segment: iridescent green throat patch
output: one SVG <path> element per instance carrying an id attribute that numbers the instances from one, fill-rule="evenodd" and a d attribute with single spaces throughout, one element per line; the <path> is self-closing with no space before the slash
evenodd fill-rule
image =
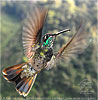
<path id="1" fill-rule="evenodd" d="M 51 42 L 50 41 L 54 38 L 50 37 L 45 41 L 47 42 L 44 42 L 43 46 L 47 46 L 45 45 L 51 46 Z"/>

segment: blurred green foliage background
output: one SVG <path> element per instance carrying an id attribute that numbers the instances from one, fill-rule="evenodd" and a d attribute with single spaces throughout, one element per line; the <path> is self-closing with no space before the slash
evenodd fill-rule
<path id="1" fill-rule="evenodd" d="M 62 62 L 61 62 L 55 67 L 48 71 L 47 70 L 43 70 L 37 77 L 35 83 L 28 96 L 29 97 L 60 97 L 64 98 L 75 97 L 97 97 L 97 81 L 96 52 L 97 46 L 96 41 L 97 37 L 96 33 L 97 29 L 97 9 L 98 3 L 94 0 L 55 0 L 51 1 L 45 0 L 41 0 L 43 1 L 37 1 L 38 4 L 50 8 L 47 19 L 47 21 L 44 28 L 43 34 L 50 32 L 56 32 L 67 28 L 71 29 L 71 32 L 70 32 L 65 35 L 64 34 L 59 36 L 56 40 L 55 46 L 54 47 L 54 51 L 57 51 L 69 38 L 70 37 L 75 33 L 77 28 L 80 24 L 81 20 L 85 19 L 86 20 L 85 27 L 92 38 L 87 49 L 81 54 L 76 57 L 78 58 L 72 59 L 70 63 Z M 33 4 L 33 2 L 29 1 L 28 2 L 24 1 L 2 1 L 1 4 L 1 16 L 0 14 L 1 20 L 1 70 L 9 66 L 10 66 L 21 63 L 25 61 L 26 61 L 26 57 L 23 54 L 23 52 L 21 40 L 21 35 L 22 31 L 23 21 L 26 15 L 26 13 L 29 9 L 29 6 Z M 0 82 L 1 88 L 1 97 L 21 97 L 21 99 L 23 99 L 16 91 L 13 84 L 10 84 L 5 81 L 1 74 L 1 84 Z M 84 80 L 85 79 L 93 83 L 92 84 L 91 91 L 93 91 L 93 93 L 89 94 L 80 94 L 81 90 L 80 82 Z"/>

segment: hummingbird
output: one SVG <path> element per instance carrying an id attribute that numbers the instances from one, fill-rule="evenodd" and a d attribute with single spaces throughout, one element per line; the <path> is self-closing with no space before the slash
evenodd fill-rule
<path id="1" fill-rule="evenodd" d="M 53 48 L 56 37 L 63 33 L 69 32 L 70 30 L 71 29 L 67 29 L 54 33 L 47 33 L 42 36 L 42 33 L 44 25 L 46 21 L 46 18 L 48 13 L 48 9 L 44 7 L 40 6 L 36 6 L 31 9 L 30 10 L 27 15 L 24 22 L 22 33 L 22 42 L 25 56 L 27 57 L 28 61 L 21 64 L 14 65 L 6 68 L 2 70 L 3 76 L 7 81 L 15 84 L 15 88 L 19 94 L 25 97 L 27 96 L 31 89 L 33 85 L 38 74 L 44 69 L 48 70 L 51 69 L 54 64 L 55 63 L 62 59 L 64 59 L 66 62 L 69 58 L 69 60 L 74 56 L 78 54 L 82 53 L 87 46 L 87 42 L 86 41 L 88 36 L 86 32 L 84 32 L 84 26 L 82 23 L 77 30 L 77 32 L 69 39 L 67 43 L 56 52 L 53 51 Z"/>

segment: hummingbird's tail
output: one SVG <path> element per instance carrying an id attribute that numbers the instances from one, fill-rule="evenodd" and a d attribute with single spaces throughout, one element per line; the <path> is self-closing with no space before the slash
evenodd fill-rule
<path id="1" fill-rule="evenodd" d="M 23 97 L 27 96 L 30 91 L 32 86 L 34 83 L 35 79 L 37 75 L 37 74 L 32 75 L 34 76 L 24 77 L 22 79 L 21 74 L 21 72 L 25 69 L 21 68 L 28 63 L 22 63 L 24 64 L 20 64 L 16 65 L 6 68 L 2 71 L 4 77 L 8 82 L 12 82 L 15 83 L 15 87 L 19 94 L 25 96 Z"/>

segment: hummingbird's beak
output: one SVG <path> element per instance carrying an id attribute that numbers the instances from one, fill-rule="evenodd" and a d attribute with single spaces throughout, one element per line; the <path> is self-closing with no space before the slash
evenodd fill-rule
<path id="1" fill-rule="evenodd" d="M 56 36 L 60 34 L 65 32 L 69 32 L 71 30 L 69 29 L 65 29 L 67 30 L 63 30 L 58 32 L 54 34 L 50 34 L 53 36 Z"/>

